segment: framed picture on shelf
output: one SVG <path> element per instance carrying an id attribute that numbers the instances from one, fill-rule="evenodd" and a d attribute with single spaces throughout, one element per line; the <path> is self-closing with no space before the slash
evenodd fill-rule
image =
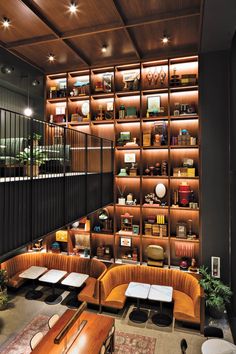
<path id="1" fill-rule="evenodd" d="M 136 154 L 134 153 L 125 153 L 124 156 L 124 162 L 127 163 L 135 163 L 136 161 Z"/>
<path id="2" fill-rule="evenodd" d="M 134 225 L 132 226 L 133 234 L 139 235 L 139 225 Z"/>
<path id="3" fill-rule="evenodd" d="M 120 246 L 125 247 L 131 247 L 132 243 L 132 239 L 127 237 L 121 237 L 120 240 Z"/>
<path id="4" fill-rule="evenodd" d="M 147 106 L 148 112 L 160 112 L 160 100 L 161 102 L 160 96 L 151 96 L 147 97 Z"/>
<path id="5" fill-rule="evenodd" d="M 220 257 L 218 257 L 212 256 L 211 259 L 211 273 L 212 277 L 219 278 L 220 278 Z"/>

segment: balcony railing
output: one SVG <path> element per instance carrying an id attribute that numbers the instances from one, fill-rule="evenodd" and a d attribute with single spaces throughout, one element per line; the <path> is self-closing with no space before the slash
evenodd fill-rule
<path id="1" fill-rule="evenodd" d="M 18 113 L 0 109 L 0 210 L 1 230 L 0 257 L 10 251 L 23 246 L 53 231 L 78 219 L 99 208 L 112 202 L 113 198 L 113 142 L 69 128 L 26 117 Z"/>

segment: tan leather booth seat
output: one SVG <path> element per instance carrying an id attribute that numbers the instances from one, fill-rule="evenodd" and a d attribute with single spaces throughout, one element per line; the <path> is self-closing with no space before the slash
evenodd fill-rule
<path id="1" fill-rule="evenodd" d="M 125 292 L 130 282 L 140 282 L 150 284 L 172 286 L 173 288 L 173 298 L 174 304 L 173 315 L 175 319 L 182 321 L 200 324 L 200 310 L 201 290 L 197 279 L 191 275 L 178 270 L 160 268 L 134 265 L 123 265 L 121 266 L 113 267 L 108 270 L 101 280 L 101 305 L 118 309 L 123 309 L 126 299 Z"/>
<path id="2" fill-rule="evenodd" d="M 6 269 L 8 274 L 9 279 L 8 284 L 11 287 L 18 288 L 26 281 L 18 275 L 31 266 L 43 266 L 49 269 L 55 269 L 67 271 L 68 273 L 73 272 L 88 274 L 89 278 L 87 279 L 84 287 L 79 294 L 78 297 L 80 301 L 85 301 L 89 303 L 99 304 L 99 281 L 106 271 L 106 266 L 101 262 L 95 259 L 87 259 L 76 256 L 71 256 L 49 253 L 25 253 L 16 256 L 6 261 L 1 264 L 1 269 Z"/>

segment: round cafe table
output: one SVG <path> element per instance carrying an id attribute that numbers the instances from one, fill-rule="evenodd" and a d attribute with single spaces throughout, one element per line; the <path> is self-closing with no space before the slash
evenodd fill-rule
<path id="1" fill-rule="evenodd" d="M 209 339 L 207 340 L 203 343 L 201 348 L 202 354 L 236 354 L 236 346 L 233 344 L 225 340 L 216 338 L 212 338 L 214 339 Z"/>

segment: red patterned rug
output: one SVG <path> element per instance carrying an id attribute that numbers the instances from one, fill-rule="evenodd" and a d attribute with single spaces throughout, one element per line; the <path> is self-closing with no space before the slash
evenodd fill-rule
<path id="1" fill-rule="evenodd" d="M 134 334 L 126 333 L 118 331 L 116 331 L 115 342 L 115 353 L 118 354 L 154 354 L 155 350 L 156 339 L 151 337 Z"/>
<path id="2" fill-rule="evenodd" d="M 36 332 L 40 331 L 44 333 L 45 335 L 48 330 L 48 322 L 49 316 L 39 315 L 32 320 L 22 331 L 13 338 L 13 340 L 7 343 L 0 347 L 0 353 L 3 354 L 27 354 L 31 353 L 30 342 L 31 339 Z"/>
<path id="3" fill-rule="evenodd" d="M 27 354 L 31 353 L 30 344 L 29 346 L 30 340 L 36 332 L 41 331 L 45 334 L 48 330 L 48 322 L 49 316 L 39 315 L 32 320 L 26 327 L 9 342 L 9 341 L 0 347 L 0 354 Z M 155 349 L 156 339 L 151 337 L 144 336 L 135 334 L 131 334 L 117 331 L 115 333 L 115 354 L 154 354 Z"/>

